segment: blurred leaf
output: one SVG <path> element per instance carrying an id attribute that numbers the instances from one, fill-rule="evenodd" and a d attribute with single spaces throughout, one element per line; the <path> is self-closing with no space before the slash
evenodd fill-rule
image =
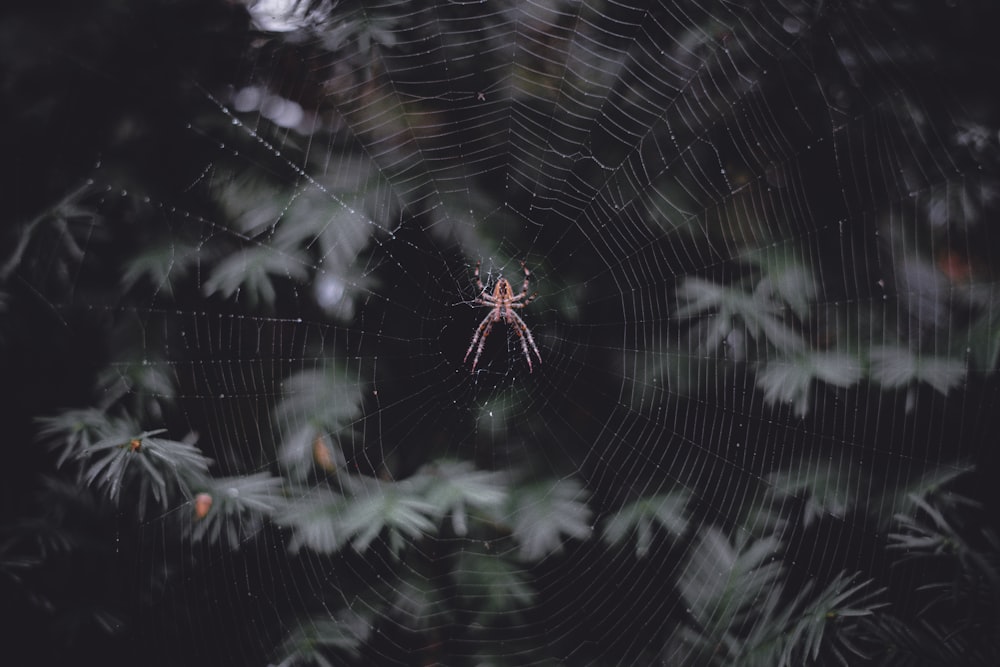
<path id="1" fill-rule="evenodd" d="M 911 494 L 912 511 L 896 515 L 895 530 L 888 535 L 888 550 L 901 554 L 901 560 L 920 562 L 922 566 L 923 580 L 917 591 L 924 604 L 910 612 L 911 619 L 888 617 L 871 619 L 865 628 L 887 657 L 886 663 L 903 665 L 942 664 L 995 665 L 1000 657 L 1000 639 L 995 632 L 995 623 L 1000 614 L 1000 537 L 992 525 L 983 525 L 984 510 L 977 502 L 947 489 L 931 488 L 924 492 Z"/>
<path id="2" fill-rule="evenodd" d="M 952 291 L 952 287 L 949 281 L 934 264 L 915 252 L 903 250 L 898 252 L 893 265 L 895 286 L 900 304 L 905 308 L 909 317 L 921 327 L 927 329 L 944 329 L 949 323 Z"/>
<path id="3" fill-rule="evenodd" d="M 325 175 L 319 185 L 299 193 L 283 213 L 271 240 L 271 244 L 281 248 L 311 248 L 318 245 L 320 263 L 329 268 L 341 268 L 355 262 L 363 249 L 370 243 L 374 234 L 382 230 L 365 211 L 370 208 L 377 209 L 381 212 L 392 204 L 384 200 L 388 196 L 372 184 L 381 184 L 378 171 L 370 160 L 345 155 L 338 170 Z M 331 208 L 330 196 L 336 197 L 340 205 Z"/>
<path id="4" fill-rule="evenodd" d="M 173 298 L 175 285 L 185 279 L 200 260 L 200 248 L 174 239 L 167 239 L 159 244 L 144 247 L 140 253 L 128 260 L 121 277 L 121 287 L 123 291 L 131 290 L 144 280 L 150 284 L 156 294 L 162 293 L 169 298 Z"/>
<path id="5" fill-rule="evenodd" d="M 293 430 L 282 435 L 278 458 L 282 471 L 294 481 L 303 482 L 318 467 L 326 472 L 335 472 L 346 463 L 343 451 L 336 439 L 328 437 L 322 427 L 312 422 L 308 422 Z M 323 465 L 316 455 L 317 447 L 324 448 L 329 457 L 330 464 Z"/>
<path id="6" fill-rule="evenodd" d="M 701 341 L 701 349 L 712 350 L 728 337 L 737 323 L 741 323 L 750 337 L 761 342 L 766 342 L 783 351 L 797 352 L 805 349 L 805 342 L 796 330 L 784 320 L 783 305 L 775 301 L 768 291 L 749 292 L 738 287 L 725 287 L 697 277 L 686 277 L 675 292 L 680 304 L 674 313 L 674 318 L 706 317 L 706 328 Z"/>
<path id="7" fill-rule="evenodd" d="M 110 407 L 120 402 L 128 402 L 120 407 L 128 409 L 132 418 L 141 421 L 163 421 L 164 406 L 171 404 L 176 394 L 174 385 L 173 368 L 170 364 L 149 356 L 144 356 L 139 359 L 131 358 L 111 363 L 98 373 L 96 380 L 96 389 L 101 398 L 101 406 Z"/>
<path id="8" fill-rule="evenodd" d="M 842 632 L 840 621 L 850 619 L 852 625 L 857 618 L 872 616 L 877 610 L 887 606 L 888 602 L 881 602 L 886 590 L 882 588 L 870 590 L 872 579 L 853 584 L 857 576 L 840 573 L 826 588 L 813 598 L 809 597 L 810 587 L 806 586 L 788 607 L 799 611 L 799 617 L 790 630 L 784 632 L 785 647 L 779 663 L 780 667 L 799 665 L 807 661 L 815 662 L 824 654 L 837 656 L 845 667 L 869 656 L 851 641 L 849 632 Z"/>
<path id="9" fill-rule="evenodd" d="M 869 480 L 857 471 L 855 461 L 848 456 L 804 458 L 793 465 L 773 473 L 767 478 L 773 496 L 780 500 L 790 496 L 800 498 L 804 504 L 802 508 L 802 525 L 808 527 L 827 515 L 843 519 L 854 505 L 860 489 L 868 488 Z"/>
<path id="10" fill-rule="evenodd" d="M 348 321 L 354 312 L 356 300 L 372 288 L 374 281 L 370 269 L 358 260 L 375 235 L 385 230 L 377 221 L 391 221 L 396 212 L 396 203 L 391 189 L 384 187 L 384 177 L 369 159 L 343 155 L 338 169 L 322 175 L 314 186 L 298 192 L 283 212 L 268 245 L 288 249 L 295 248 L 307 252 L 315 265 L 313 293 L 317 303 L 329 315 Z M 338 205 L 330 206 L 333 197 Z"/>
<path id="11" fill-rule="evenodd" d="M 811 305 L 816 300 L 819 290 L 816 278 L 811 270 L 792 252 L 776 251 L 772 248 L 748 250 L 742 257 L 743 261 L 756 267 L 763 274 L 755 289 L 757 293 L 765 297 L 787 305 L 797 317 L 804 320 L 809 316 Z"/>
<path id="12" fill-rule="evenodd" d="M 387 534 L 391 550 L 398 554 L 405 544 L 405 539 L 416 539 L 435 530 L 434 506 L 414 494 L 412 486 L 405 483 L 370 483 L 368 495 L 355 496 L 350 504 L 341 507 L 341 512 L 337 518 L 337 523 L 346 539 L 350 539 L 352 547 L 358 551 L 363 551 L 385 530 Z"/>
<path id="13" fill-rule="evenodd" d="M 338 533 L 339 527 L 334 519 L 341 511 L 341 506 L 349 501 L 339 494 L 325 487 L 314 487 L 307 492 L 287 502 L 276 514 L 274 520 L 279 525 L 290 527 L 293 531 L 287 548 L 294 554 L 303 548 L 308 548 L 318 553 L 333 553 L 342 547 L 346 538 Z"/>
<path id="14" fill-rule="evenodd" d="M 813 370 L 805 361 L 802 356 L 792 358 L 778 359 L 766 363 L 756 374 L 756 383 L 764 392 L 764 401 L 770 405 L 783 404 L 792 404 L 796 415 L 804 418 L 808 412 L 811 395 L 811 388 L 814 378 Z"/>
<path id="15" fill-rule="evenodd" d="M 880 346 L 870 349 L 871 379 L 889 389 L 903 388 L 913 383 L 926 383 L 945 396 L 951 389 L 960 385 L 967 374 L 964 360 L 950 358 L 921 355 L 901 346 Z"/>
<path id="16" fill-rule="evenodd" d="M 815 379 L 835 386 L 846 387 L 859 381 L 862 376 L 861 364 L 854 356 L 835 352 L 808 352 L 806 353 L 769 361 L 756 373 L 756 384 L 764 390 L 764 400 L 771 405 L 786 403 L 793 405 L 796 415 L 804 418 L 809 411 L 812 385 Z"/>
<path id="17" fill-rule="evenodd" d="M 41 480 L 41 487 L 34 496 L 39 511 L 38 515 L 26 517 L 0 527 L 0 554 L 5 554 L 2 558 L 11 558 L 4 563 L 14 566 L 6 574 L 10 579 L 19 580 L 18 572 L 26 566 L 42 565 L 48 560 L 63 554 L 69 554 L 82 546 L 93 549 L 99 546 L 88 532 L 91 523 L 99 519 L 100 511 L 91 494 L 77 485 L 62 478 L 45 476 Z M 0 571 L 6 565 L 0 564 Z"/>
<path id="18" fill-rule="evenodd" d="M 258 533 L 263 524 L 263 519 L 272 515 L 282 506 L 282 480 L 264 472 L 249 475 L 208 479 L 196 497 L 207 494 L 210 505 L 203 516 L 194 515 L 192 526 L 192 540 L 207 540 L 214 543 L 222 542 L 229 549 L 238 549 L 243 542 Z"/>
<path id="19" fill-rule="evenodd" d="M 930 593 L 929 607 L 936 605 L 943 608 L 950 623 L 972 625 L 977 617 L 1000 615 L 1000 540 L 994 528 L 969 529 L 969 515 L 981 510 L 978 503 L 955 493 L 927 493 L 923 496 L 912 494 L 911 499 L 916 508 L 913 514 L 897 514 L 896 519 L 896 530 L 888 535 L 888 549 L 900 551 L 904 560 L 922 560 L 938 564 L 937 572 L 951 573 L 951 577 L 926 582 L 919 590 Z"/>
<path id="20" fill-rule="evenodd" d="M 536 592 L 531 585 L 525 569 L 512 563 L 499 554 L 478 553 L 470 550 L 461 550 L 458 555 L 456 565 L 452 571 L 457 588 L 457 594 L 466 608 L 474 610 L 476 614 L 474 623 L 489 627 L 505 623 L 516 623 L 519 617 L 518 610 L 528 610 L 535 601 Z"/>
<path id="21" fill-rule="evenodd" d="M 23 575 L 44 562 L 43 555 L 35 550 L 28 540 L 17 534 L 9 536 L 13 529 L 28 527 L 27 522 L 22 522 L 17 527 L 5 526 L 0 541 L 0 580 L 4 585 L 5 590 L 9 590 L 9 586 L 20 588 L 24 587 Z M 62 550 L 68 545 L 68 541 L 60 541 L 55 549 Z M 45 605 L 46 601 L 40 598 L 35 603 L 41 606 Z"/>
<path id="22" fill-rule="evenodd" d="M 708 527 L 701 532 L 698 540 L 692 548 L 677 586 L 692 616 L 711 640 L 725 643 L 733 641 L 731 633 L 756 614 L 756 606 L 763 603 L 781 583 L 782 563 L 775 557 L 780 545 L 776 539 L 770 538 L 734 544 L 717 528 Z"/>
<path id="23" fill-rule="evenodd" d="M 274 409 L 275 419 L 283 423 L 291 423 L 308 422 L 330 430 L 336 430 L 359 416 L 361 412 L 361 388 L 356 378 L 350 378 L 339 368 L 325 370 L 314 370 L 299 372 L 282 381 L 281 390 L 283 398 Z"/>
<path id="24" fill-rule="evenodd" d="M 85 249 L 107 238 L 106 222 L 86 200 L 93 190 L 89 181 L 69 192 L 65 197 L 20 226 L 16 233 L 9 253 L 0 250 L 0 281 L 6 281 L 25 261 L 36 258 L 32 246 L 44 244 L 46 254 L 51 253 L 52 265 L 48 267 L 48 274 L 59 277 L 62 282 L 70 283 L 71 267 L 81 264 L 87 254 Z"/>
<path id="25" fill-rule="evenodd" d="M 844 388 L 857 383 L 862 378 L 862 364 L 856 356 L 844 353 L 815 351 L 808 354 L 809 363 L 817 379 L 831 385 Z"/>
<path id="26" fill-rule="evenodd" d="M 304 281 L 308 277 L 310 264 L 307 256 L 301 251 L 293 249 L 285 251 L 263 246 L 257 246 L 235 251 L 228 255 L 213 268 L 203 286 L 204 295 L 210 296 L 217 293 L 225 298 L 244 293 L 249 307 L 254 307 L 260 302 L 272 307 L 277 296 L 273 283 L 274 276 L 300 282 Z"/>
<path id="27" fill-rule="evenodd" d="M 318 665 L 322 667 L 332 667 L 335 663 L 330 660 L 331 653 L 335 655 L 342 654 L 354 660 L 360 659 L 362 645 L 370 635 L 372 626 L 372 614 L 362 603 L 358 602 L 352 607 L 341 608 L 332 614 L 318 614 L 299 620 L 296 626 L 283 641 L 277 652 L 281 658 L 278 667 L 290 667 L 294 665 Z"/>
<path id="28" fill-rule="evenodd" d="M 995 371 L 1000 360 L 1000 304 L 991 302 L 980 316 L 973 323 L 969 331 L 969 345 L 972 362 L 976 370 L 985 373 L 989 373 Z"/>
<path id="29" fill-rule="evenodd" d="M 361 387 L 355 378 L 348 378 L 341 368 L 337 367 L 329 370 L 314 370 L 297 373 L 284 380 L 281 387 L 282 399 L 274 408 L 274 418 L 282 432 L 279 459 L 283 469 L 294 479 L 300 481 L 306 478 L 317 464 L 314 450 L 317 439 L 324 439 L 334 459 L 339 460 L 343 457 L 339 441 L 343 430 L 361 415 Z"/>
<path id="30" fill-rule="evenodd" d="M 57 453 L 57 465 L 62 466 L 68 459 L 76 457 L 98 440 L 117 432 L 128 432 L 136 427 L 110 418 L 105 411 L 92 408 L 84 409 L 65 410 L 53 416 L 37 418 L 36 422 L 40 425 L 38 439 L 49 444 Z"/>
<path id="31" fill-rule="evenodd" d="M 438 461 L 422 468 L 413 481 L 416 485 L 423 487 L 426 501 L 435 508 L 436 513 L 441 516 L 451 515 L 452 528 L 456 535 L 463 536 L 468 532 L 467 520 L 469 509 L 478 510 L 495 519 L 508 499 L 508 491 L 501 475 L 494 472 L 476 470 L 470 462 Z"/>
<path id="32" fill-rule="evenodd" d="M 814 580 L 807 582 L 791 599 L 787 599 L 785 576 L 780 561 L 774 560 L 774 551 L 780 545 L 776 540 L 766 539 L 734 545 L 717 529 L 709 528 L 693 548 L 678 587 L 697 624 L 676 630 L 670 643 L 695 656 L 697 664 L 734 665 L 753 667 L 789 667 L 814 663 L 822 656 L 834 656 L 841 665 L 849 665 L 869 657 L 853 638 L 858 629 L 857 619 L 869 616 L 886 604 L 881 601 L 884 589 L 868 590 L 871 581 L 854 584 L 856 576 L 838 575 L 820 593 L 814 593 Z"/>
<path id="33" fill-rule="evenodd" d="M 509 520 L 513 528 L 513 536 L 520 545 L 519 556 L 522 560 L 531 561 L 539 560 L 549 554 L 562 551 L 564 539 L 587 539 L 592 531 L 592 512 L 585 502 L 588 495 L 578 481 L 571 479 L 561 479 L 553 481 L 543 481 L 518 490 L 512 497 L 514 505 Z"/>
<path id="34" fill-rule="evenodd" d="M 958 479 L 974 470 L 974 465 L 960 461 L 937 464 L 928 464 L 916 474 L 906 475 L 895 473 L 895 483 L 882 485 L 884 492 L 878 502 L 870 505 L 885 508 L 887 515 L 878 517 L 883 528 L 895 519 L 895 515 L 908 515 L 917 511 L 918 505 L 914 500 L 927 497 L 948 498 L 946 488 L 953 485 Z"/>
<path id="35" fill-rule="evenodd" d="M 443 626 L 451 626 L 454 622 L 454 613 L 451 590 L 435 578 L 412 572 L 400 580 L 394 582 L 390 616 L 399 622 L 401 626 L 413 631 L 426 631 Z"/>
<path id="36" fill-rule="evenodd" d="M 840 573 L 819 593 L 814 594 L 815 580 L 808 581 L 790 601 L 782 602 L 776 594 L 762 607 L 754 625 L 735 658 L 733 664 L 787 667 L 816 663 L 822 655 L 836 657 L 840 665 L 849 666 L 870 657 L 850 639 L 857 624 L 856 619 L 869 616 L 888 604 L 880 601 L 886 589 L 867 590 L 871 584 L 870 580 L 855 584 L 857 576 Z"/>
<path id="37" fill-rule="evenodd" d="M 330 553 L 340 550 L 349 543 L 356 551 L 363 552 L 384 533 L 392 552 L 398 554 L 405 546 L 407 540 L 413 540 L 433 532 L 436 524 L 433 519 L 435 507 L 421 498 L 413 485 L 407 482 L 384 482 L 367 478 L 358 478 L 353 481 L 354 488 L 351 496 L 343 496 L 327 489 L 317 488 L 288 503 L 275 519 L 279 524 L 293 527 L 293 535 L 289 548 L 296 551 L 305 546 L 322 553 Z"/>
<path id="38" fill-rule="evenodd" d="M 235 175 L 220 173 L 214 181 L 212 193 L 222 210 L 224 219 L 229 220 L 242 236 L 249 239 L 262 234 L 275 225 L 281 219 L 283 208 L 283 192 L 265 179 L 255 175 L 250 171 L 242 171 Z"/>
<path id="39" fill-rule="evenodd" d="M 378 44 L 388 48 L 396 44 L 397 38 L 395 29 L 400 20 L 398 16 L 374 14 L 366 11 L 355 16 L 350 13 L 341 13 L 337 22 L 322 31 L 323 47 L 331 51 L 344 51 L 353 46 L 353 52 L 341 53 L 342 57 L 354 59 L 364 63 L 369 62 L 373 45 Z"/>
<path id="40" fill-rule="evenodd" d="M 975 666 L 988 667 L 997 664 L 998 654 L 994 649 L 989 657 L 981 647 L 974 647 L 968 637 L 920 620 L 911 623 L 891 615 L 880 615 L 864 625 L 866 637 L 869 643 L 880 648 L 882 653 L 880 665 L 888 665 L 894 667 L 956 666 L 969 667 Z M 979 638 L 981 642 L 990 633 L 981 633 Z"/>
<path id="41" fill-rule="evenodd" d="M 636 555 L 642 557 L 646 555 L 652 541 L 655 525 L 659 525 L 675 538 L 681 536 L 687 528 L 688 522 L 683 513 L 689 500 L 689 495 L 683 491 L 668 494 L 656 495 L 641 499 L 623 507 L 603 522 L 603 538 L 611 545 L 619 544 L 634 533 L 636 540 Z"/>
<path id="42" fill-rule="evenodd" d="M 76 454 L 77 458 L 84 462 L 83 481 L 101 491 L 112 503 L 119 504 L 123 489 L 134 483 L 138 487 L 134 504 L 138 514 L 142 517 L 150 493 L 162 509 L 167 509 L 170 502 L 170 492 L 175 490 L 190 497 L 192 485 L 198 485 L 207 475 L 210 462 L 193 444 L 154 437 L 165 429 L 137 433 L 120 432 L 104 437 Z"/>
<path id="43" fill-rule="evenodd" d="M 712 282 L 696 277 L 686 277 L 676 291 L 677 298 L 683 304 L 674 311 L 674 318 L 685 318 L 699 316 L 721 308 L 725 302 L 726 292 L 725 288 Z"/>
<path id="44" fill-rule="evenodd" d="M 919 513 L 917 517 L 901 514 L 896 517 L 902 531 L 888 534 L 889 547 L 904 551 L 909 559 L 929 555 L 937 555 L 954 552 L 962 548 L 962 542 L 954 528 L 939 509 L 933 506 L 920 496 L 914 495 L 911 498 Z"/>

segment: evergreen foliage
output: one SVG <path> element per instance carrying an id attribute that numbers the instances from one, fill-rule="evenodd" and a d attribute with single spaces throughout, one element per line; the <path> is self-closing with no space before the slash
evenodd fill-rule
<path id="1" fill-rule="evenodd" d="M 0 257 L 0 343 L 11 353 L 75 360 L 76 385 L 56 388 L 60 375 L 6 363 L 5 374 L 32 386 L 25 414 L 10 402 L 11 444 L 27 470 L 0 528 L 0 594 L 35 628 L 10 646 L 30 652 L 25 664 L 56 663 L 72 652 L 107 656 L 107 664 L 209 664 L 184 637 L 166 637 L 168 657 L 152 659 L 145 642 L 164 618 L 203 619 L 195 589 L 209 564 L 247 561 L 246 571 L 281 572 L 297 591 L 318 580 L 325 588 L 274 603 L 279 621 L 255 638 L 273 647 L 265 656 L 242 642 L 241 620 L 216 620 L 220 646 L 244 645 L 238 660 L 285 665 L 365 664 L 410 644 L 431 664 L 457 645 L 495 664 L 544 664 L 570 652 L 547 644 L 545 609 L 559 572 L 585 572 L 584 580 L 642 589 L 644 568 L 658 568 L 655 595 L 680 602 L 615 608 L 611 591 L 593 605 L 627 632 L 653 614 L 667 631 L 647 643 L 639 631 L 625 643 L 648 646 L 638 658 L 608 640 L 607 664 L 776 665 L 1000 665 L 1000 539 L 991 524 L 998 506 L 988 487 L 995 463 L 975 443 L 937 452 L 898 452 L 903 443 L 880 441 L 874 451 L 896 456 L 862 468 L 869 446 L 838 423 L 828 441 L 798 442 L 796 451 L 768 449 L 767 436 L 741 445 L 762 455 L 740 471 L 748 488 L 725 517 L 717 479 L 629 476 L 617 456 L 659 460 L 636 444 L 597 452 L 575 450 L 572 429 L 551 428 L 552 441 L 508 465 L 439 444 L 455 431 L 366 422 L 374 372 L 366 346 L 396 344 L 421 326 L 407 309 L 413 283 L 391 277 L 408 219 L 422 218 L 428 244 L 465 233 L 467 248 L 494 247 L 503 231 L 461 225 L 471 200 L 494 201 L 483 184 L 446 216 L 404 185 L 420 158 L 387 140 L 407 121 L 370 98 L 362 106 L 344 91 L 383 75 L 368 63 L 421 35 L 429 15 L 415 3 L 298 3 L 300 29 L 284 36 L 251 34 L 244 11 L 162 1 L 127 11 L 108 1 L 72 35 L 69 16 L 50 27 L 100 75 L 84 82 L 101 107 L 96 120 L 56 97 L 70 74 L 59 71 L 52 91 L 29 94 L 59 126 L 94 137 L 48 137 L 28 112 L 5 113 L 5 133 L 25 123 L 37 181 L 58 161 L 51 183 L 33 184 Z M 816 406 L 830 397 L 885 411 L 900 433 L 944 397 L 994 396 L 1000 336 L 997 274 L 965 256 L 942 269 L 940 210 L 962 199 L 968 216 L 981 216 L 993 204 L 962 195 L 973 183 L 934 196 L 924 210 L 885 216 L 887 271 L 900 287 L 898 302 L 820 295 L 822 287 L 850 282 L 800 234 L 741 235 L 724 275 L 682 275 L 657 300 L 673 326 L 649 351 L 662 361 L 630 375 L 633 385 L 673 386 L 676 409 L 704 399 L 671 378 L 727 377 L 720 385 L 760 389 L 759 413 L 804 423 L 822 423 Z M 342 87 L 317 94 L 313 134 L 281 140 L 287 128 L 234 114 L 190 82 L 221 89 L 244 50 L 272 53 L 290 72 L 253 71 L 262 91 L 271 83 L 321 90 L 326 62 Z M 163 107 L 171 121 L 190 118 L 232 149 L 226 152 L 161 135 Z M 369 140 L 389 142 L 381 168 L 331 120 L 334 111 L 353 121 L 370 114 Z M 851 17 L 883 17 L 866 3 L 814 3 L 817 20 L 843 30 Z M 458 4 L 435 9 L 498 44 L 509 38 Z M 129 30 L 162 20 L 171 48 L 165 56 L 134 43 Z M 824 554 L 824 545 L 838 544 L 849 521 L 874 538 L 853 553 Z M 163 88 L 145 103 L 99 80 L 112 71 L 116 79 Z M 189 211 L 168 210 L 178 181 L 209 163 L 214 171 L 183 191 Z M 26 57 L 10 76 L 10 89 L 24 93 L 41 66 Z M 101 175 L 140 195 L 122 196 L 90 182 L 93 154 L 102 155 Z M 919 42 L 929 28 L 911 17 L 918 4 L 902 2 L 894 14 Z M 265 145 L 278 145 L 304 168 L 290 183 Z M 381 360 L 398 383 L 409 380 L 407 360 L 390 352 Z M 906 100 L 872 98 L 882 121 L 906 110 Z M 385 323 L 377 343 L 360 328 L 358 312 Z M 715 231 L 689 233 L 682 242 L 716 248 Z M 895 56 L 905 72 L 924 67 L 933 56 L 912 56 Z M 335 328 L 301 323 L 301 312 L 338 322 Z M 197 60 L 175 46 L 196 32 Z M 984 182 L 1000 167 L 996 158 L 982 157 Z M 549 314 L 575 315 L 553 295 Z M 900 170 L 920 162 L 900 147 Z M 390 284 L 400 291 L 386 304 L 378 289 Z M 236 407 L 224 415 L 218 396 L 235 397 Z M 937 241 L 903 239 L 904 226 Z M 441 153 L 458 174 L 464 158 Z M 206 598 L 232 583 L 212 580 Z M 445 104 L 422 112 L 449 117 Z M 885 51 L 899 39 L 885 28 Z M 610 337 L 593 347 L 622 346 Z"/>

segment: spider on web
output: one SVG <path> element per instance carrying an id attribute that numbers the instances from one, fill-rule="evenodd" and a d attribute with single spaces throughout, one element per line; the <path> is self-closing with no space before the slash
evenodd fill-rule
<path id="1" fill-rule="evenodd" d="M 517 314 L 516 309 L 523 308 L 537 297 L 537 292 L 528 297 L 530 271 L 522 260 L 521 265 L 524 272 L 524 280 L 521 292 L 515 296 L 510 282 L 504 276 L 498 279 L 490 294 L 480 278 L 481 261 L 477 263 L 474 275 L 476 285 L 480 292 L 473 304 L 491 307 L 490 312 L 483 318 L 472 339 L 463 361 L 467 361 L 469 355 L 476 349 L 471 371 L 474 372 L 493 325 L 502 319 L 517 333 L 530 373 L 532 370 L 531 350 L 541 363 L 541 358 L 538 348 L 528 327 L 521 317 Z"/>

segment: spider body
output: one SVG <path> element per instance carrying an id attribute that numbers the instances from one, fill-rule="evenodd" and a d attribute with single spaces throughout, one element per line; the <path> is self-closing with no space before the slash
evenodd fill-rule
<path id="1" fill-rule="evenodd" d="M 472 367 L 474 372 L 485 345 L 486 339 L 496 323 L 502 320 L 515 331 L 520 341 L 523 353 L 531 372 L 533 368 L 531 351 L 541 363 L 540 354 L 529 329 L 516 310 L 524 307 L 536 298 L 537 293 L 528 296 L 530 272 L 522 261 L 521 265 L 524 272 L 524 280 L 521 291 L 515 295 L 511 284 L 506 278 L 500 277 L 497 281 L 490 294 L 484 286 L 480 277 L 480 263 L 477 263 L 474 277 L 480 295 L 473 301 L 477 305 L 491 307 L 490 312 L 483 318 L 472 339 L 463 361 L 467 361 L 470 354 L 475 350 Z"/>

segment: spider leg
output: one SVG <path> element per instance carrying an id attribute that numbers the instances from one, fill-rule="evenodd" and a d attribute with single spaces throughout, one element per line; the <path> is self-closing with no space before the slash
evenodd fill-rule
<path id="1" fill-rule="evenodd" d="M 511 299 L 512 303 L 512 307 L 522 307 L 534 300 L 537 296 L 537 292 L 526 299 L 524 298 L 527 296 L 530 282 L 530 272 L 523 261 L 520 263 L 525 274 L 525 278 L 523 283 L 521 292 Z M 512 302 L 520 302 L 523 298 L 525 300 L 515 306 Z"/>
<path id="2" fill-rule="evenodd" d="M 474 335 L 464 358 L 463 363 L 467 360 L 470 353 L 476 347 L 476 352 L 472 366 L 471 371 L 474 372 L 477 364 L 485 345 L 486 340 L 491 330 L 493 325 L 498 319 L 496 313 L 491 311 L 481 322 Z"/>
<path id="3" fill-rule="evenodd" d="M 476 263 L 476 268 L 474 274 L 474 278 L 476 282 L 477 287 L 481 292 L 485 292 L 485 288 L 482 282 L 480 277 L 480 273 L 481 261 Z"/>
<path id="4" fill-rule="evenodd" d="M 524 301 L 516 302 L 522 297 L 516 296 L 508 306 L 510 308 L 522 308 L 530 303 L 535 300 L 538 295 L 537 291 Z"/>
<path id="5" fill-rule="evenodd" d="M 530 331 L 526 324 L 513 310 L 508 310 L 506 319 L 518 335 L 521 344 L 522 350 L 529 367 L 529 374 L 533 369 L 531 357 L 529 350 L 529 345 L 541 364 L 541 356 L 536 344 Z"/>
<path id="6" fill-rule="evenodd" d="M 529 287 L 530 276 L 530 272 L 526 265 L 522 260 L 521 265 L 524 272 L 525 276 L 521 292 L 519 296 L 522 298 L 527 295 Z"/>

